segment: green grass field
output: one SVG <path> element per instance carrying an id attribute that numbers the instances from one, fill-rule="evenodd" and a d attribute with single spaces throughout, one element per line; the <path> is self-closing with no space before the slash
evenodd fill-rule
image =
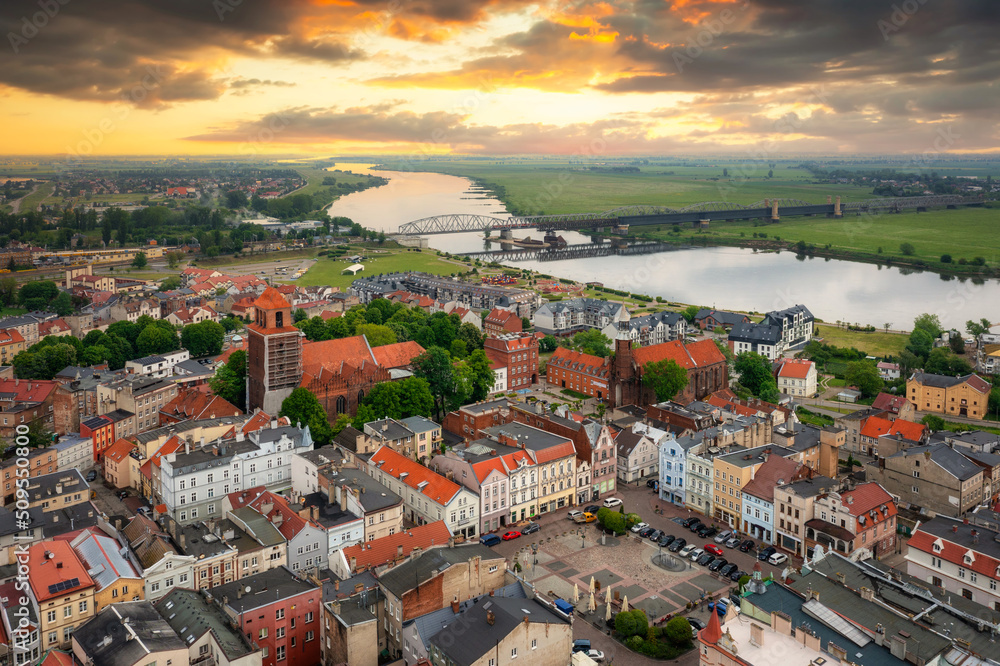
<path id="1" fill-rule="evenodd" d="M 908 335 L 896 333 L 887 333 L 880 331 L 870 333 L 853 331 L 820 322 L 815 324 L 819 331 L 816 337 L 821 337 L 824 343 L 843 348 L 855 348 L 869 355 L 880 357 L 891 355 L 897 355 L 904 349 L 908 339 Z M 897 326 L 905 325 L 909 326 L 912 322 L 898 322 Z"/>
<path id="2" fill-rule="evenodd" d="M 34 210 L 54 192 L 55 184 L 50 181 L 39 184 L 39 186 L 35 191 L 24 198 L 21 203 L 20 208 L 20 212 L 26 212 Z"/>
<path id="3" fill-rule="evenodd" d="M 319 257 L 317 262 L 299 279 L 288 283 L 305 286 L 326 285 L 347 289 L 354 280 L 367 275 L 400 271 L 421 271 L 439 275 L 449 275 L 467 270 L 467 265 L 440 258 L 432 251 L 414 252 L 401 250 L 382 255 L 369 254 L 371 258 L 364 262 L 365 270 L 356 275 L 344 274 L 343 270 L 351 263 L 341 259 L 332 260 L 327 257 Z"/>
<path id="4" fill-rule="evenodd" d="M 956 210 L 936 209 L 922 213 L 887 214 L 868 218 L 849 216 L 839 219 L 812 217 L 787 218 L 778 223 L 755 227 L 752 221 L 712 223 L 708 232 L 699 233 L 682 227 L 679 235 L 666 228 L 651 233 L 654 237 L 682 239 L 704 236 L 732 239 L 752 239 L 755 233 L 765 234 L 770 238 L 780 237 L 781 241 L 795 243 L 801 240 L 820 249 L 826 246 L 887 257 L 904 258 L 899 246 L 904 242 L 912 244 L 916 252 L 911 258 L 938 263 L 943 254 L 951 254 L 954 264 L 961 258 L 971 260 L 978 255 L 993 263 L 1000 254 L 1000 209 L 978 208 L 964 208 Z"/>
<path id="5" fill-rule="evenodd" d="M 767 198 L 797 198 L 816 203 L 825 203 L 827 195 L 841 195 L 844 201 L 872 198 L 869 190 L 849 185 L 813 184 L 809 171 L 780 164 L 773 169 L 774 177 L 767 180 L 768 165 L 743 165 L 736 160 L 720 161 L 716 164 L 694 166 L 666 164 L 642 165 L 639 173 L 614 173 L 589 171 L 584 164 L 563 160 L 507 160 L 501 163 L 457 159 L 420 162 L 419 170 L 470 177 L 504 189 L 503 198 L 509 209 L 524 214 L 553 214 L 603 211 L 632 204 L 649 204 L 676 207 L 707 201 L 729 201 L 748 204 Z M 391 169 L 402 166 L 386 160 L 385 167 Z M 723 169 L 728 169 L 729 177 L 723 177 Z"/>

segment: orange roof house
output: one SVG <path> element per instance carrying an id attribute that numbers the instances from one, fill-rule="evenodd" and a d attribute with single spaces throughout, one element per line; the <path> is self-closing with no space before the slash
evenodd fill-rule
<path id="1" fill-rule="evenodd" d="M 431 547 L 448 543 L 451 534 L 445 522 L 443 520 L 425 524 L 391 535 L 346 547 L 334 554 L 338 562 L 331 562 L 331 567 L 336 566 L 346 577 L 352 574 L 393 564 L 407 558 L 414 550 L 425 550 Z"/>
<path id="2" fill-rule="evenodd" d="M 381 446 L 372 456 L 369 461 L 369 465 L 373 468 L 400 481 L 407 486 L 416 490 L 431 501 L 442 506 L 446 505 L 458 494 L 462 487 L 456 483 L 420 464 L 398 453 L 387 446 Z"/>
<path id="3" fill-rule="evenodd" d="M 197 420 L 211 418 L 220 418 L 226 416 L 236 416 L 244 414 L 235 405 L 218 396 L 207 394 L 198 390 L 182 388 L 174 399 L 163 407 L 159 413 L 159 425 L 165 425 L 190 420 Z"/>
<path id="4" fill-rule="evenodd" d="M 377 364 L 387 369 L 405 368 L 409 367 L 413 359 L 427 351 L 421 345 L 414 341 L 406 341 L 372 348 L 372 352 Z"/>
<path id="5" fill-rule="evenodd" d="M 95 585 L 86 568 L 67 540 L 54 540 L 34 544 L 29 547 L 28 556 L 29 571 L 28 576 L 30 586 L 37 602 L 42 605 L 51 600 L 59 599 L 69 596 L 76 596 L 88 591 L 92 596 Z"/>

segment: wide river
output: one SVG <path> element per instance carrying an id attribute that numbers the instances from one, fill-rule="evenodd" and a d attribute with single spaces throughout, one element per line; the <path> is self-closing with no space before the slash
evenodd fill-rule
<path id="1" fill-rule="evenodd" d="M 710 247 L 630 257 L 603 257 L 552 262 L 525 261 L 511 264 L 578 281 L 602 281 L 606 286 L 662 297 L 671 301 L 717 308 L 764 312 L 802 303 L 818 317 L 829 322 L 839 321 L 909 330 L 915 317 L 924 312 L 937 313 L 944 325 L 964 332 L 966 320 L 986 318 L 1000 323 L 1000 280 L 977 281 L 945 278 L 930 272 L 908 272 L 869 264 L 819 258 L 798 259 L 793 252 L 763 253 L 732 247 Z M 346 216 L 368 228 L 395 233 L 400 224 L 426 217 L 454 213 L 472 213 L 507 217 L 503 203 L 476 190 L 468 179 L 432 173 L 370 170 L 370 164 L 339 163 L 334 169 L 375 174 L 391 179 L 388 185 L 345 196 L 329 206 L 330 215 Z M 497 244 L 487 245 L 482 234 L 459 233 L 427 236 L 431 247 L 453 253 L 499 249 Z M 570 244 L 590 242 L 587 236 L 573 232 L 562 233 Z"/>

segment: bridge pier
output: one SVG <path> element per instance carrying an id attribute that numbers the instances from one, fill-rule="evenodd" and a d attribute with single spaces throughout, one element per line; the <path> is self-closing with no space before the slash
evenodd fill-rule
<path id="1" fill-rule="evenodd" d="M 628 248 L 628 240 L 624 238 L 614 238 L 611 244 L 613 248 L 617 249 Z"/>
<path id="2" fill-rule="evenodd" d="M 694 225 L 695 226 L 702 229 L 706 229 L 709 228 L 710 222 L 710 218 L 704 218 L 697 221 Z"/>
<path id="3" fill-rule="evenodd" d="M 500 230 L 500 239 L 513 240 L 513 230 L 510 228 L 505 228 Z"/>
<path id="4" fill-rule="evenodd" d="M 778 201 L 777 199 L 772 202 L 771 208 L 771 213 L 770 222 L 780 222 L 780 217 L 779 212 Z"/>
<path id="5" fill-rule="evenodd" d="M 623 224 L 617 224 L 612 229 L 613 233 L 623 235 L 627 235 L 629 230 L 629 225 L 627 224 L 621 225 Z"/>
<path id="6" fill-rule="evenodd" d="M 835 206 L 834 204 L 834 209 L 833 218 L 842 218 L 843 216 L 841 205 L 841 197 L 837 196 Z"/>

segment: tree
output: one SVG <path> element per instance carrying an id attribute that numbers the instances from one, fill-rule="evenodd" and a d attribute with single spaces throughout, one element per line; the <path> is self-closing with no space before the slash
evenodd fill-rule
<path id="1" fill-rule="evenodd" d="M 169 276 L 162 281 L 159 286 L 159 290 L 164 292 L 179 289 L 182 284 L 181 279 L 177 276 Z"/>
<path id="2" fill-rule="evenodd" d="M 883 388 L 883 381 L 880 376 L 877 367 L 874 362 L 864 361 L 856 361 L 848 364 L 845 379 L 849 385 L 856 386 L 861 393 L 863 397 L 871 397 L 877 394 Z"/>
<path id="3" fill-rule="evenodd" d="M 927 358 L 930 353 L 934 343 L 934 338 L 926 329 L 920 328 L 916 328 L 911 333 L 905 349 L 916 357 L 920 359 L 921 363 Z"/>
<path id="4" fill-rule="evenodd" d="M 633 636 L 645 636 L 648 629 L 648 619 L 644 611 L 640 609 L 636 609 L 625 612 L 621 612 L 616 615 L 615 620 L 615 631 L 624 639 Z"/>
<path id="5" fill-rule="evenodd" d="M 684 318 L 690 323 L 694 323 L 695 318 L 697 314 L 701 308 L 696 305 L 689 305 L 681 313 Z"/>
<path id="6" fill-rule="evenodd" d="M 231 190 L 226 193 L 226 203 L 228 208 L 235 210 L 246 207 L 249 202 L 245 193 L 240 190 Z"/>
<path id="7" fill-rule="evenodd" d="M 427 381 L 418 377 L 409 377 L 400 382 L 393 382 L 400 387 L 400 408 L 403 418 L 411 416 L 419 416 L 430 417 L 434 408 L 434 397 Z"/>
<path id="8" fill-rule="evenodd" d="M 454 339 L 451 343 L 449 350 L 452 357 L 460 359 L 465 357 L 467 354 L 467 349 L 465 341 L 460 339 Z"/>
<path id="9" fill-rule="evenodd" d="M 479 402 L 486 399 L 496 382 L 495 373 L 491 367 L 491 362 L 483 350 L 477 349 L 468 356 L 464 363 L 471 373 L 472 389 L 470 396 L 473 402 Z"/>
<path id="10" fill-rule="evenodd" d="M 678 615 L 674 617 L 665 625 L 663 633 L 664 637 L 671 643 L 679 647 L 689 645 L 692 641 L 692 628 L 690 623 L 686 617 Z"/>
<path id="11" fill-rule="evenodd" d="M 484 345 L 484 336 L 480 330 L 472 323 L 466 322 L 460 325 L 456 334 L 457 338 L 465 342 L 467 352 L 471 352 L 477 349 L 483 349 Z"/>
<path id="12" fill-rule="evenodd" d="M 689 380 L 686 370 L 672 359 L 665 359 L 660 361 L 652 362 L 644 366 L 642 376 L 642 383 L 646 386 L 652 388 L 658 402 L 670 401 L 687 386 Z"/>
<path id="13" fill-rule="evenodd" d="M 969 363 L 963 358 L 955 355 L 947 347 L 940 347 L 934 349 L 930 352 L 924 365 L 925 372 L 933 374 L 956 376 L 970 373 L 972 369 Z"/>
<path id="14" fill-rule="evenodd" d="M 905 242 L 900 244 L 900 249 L 901 253 L 905 256 L 913 256 L 916 251 L 915 247 L 911 243 Z"/>
<path id="15" fill-rule="evenodd" d="M 58 296 L 59 291 L 54 282 L 46 280 L 34 281 L 25 283 L 20 289 L 18 296 L 20 302 L 22 306 L 30 310 L 41 309 L 45 307 L 54 299 Z"/>
<path id="16" fill-rule="evenodd" d="M 176 350 L 178 345 L 176 333 L 172 334 L 160 327 L 148 326 L 137 336 L 135 348 L 138 353 L 142 356 L 154 355 Z"/>
<path id="17" fill-rule="evenodd" d="M 190 352 L 192 357 L 198 357 L 214 355 L 221 353 L 225 335 L 225 330 L 220 323 L 209 320 L 184 327 L 181 334 L 181 345 Z"/>
<path id="18" fill-rule="evenodd" d="M 575 334 L 572 339 L 572 346 L 584 353 L 600 357 L 607 357 L 610 353 L 611 340 L 598 329 L 589 329 Z"/>
<path id="19" fill-rule="evenodd" d="M 239 330 L 244 327 L 244 322 L 235 315 L 230 314 L 219 322 L 227 333 Z"/>
<path id="20" fill-rule="evenodd" d="M 454 392 L 455 386 L 454 370 L 448 353 L 440 347 L 432 346 L 412 361 L 415 376 L 423 379 L 427 382 L 435 402 L 435 411 L 439 421 L 442 416 L 445 396 L 450 395 Z"/>
<path id="21" fill-rule="evenodd" d="M 956 331 L 952 330 L 949 339 L 949 346 L 952 352 L 959 355 L 964 354 L 965 350 L 965 342 L 961 335 Z"/>
<path id="22" fill-rule="evenodd" d="M 180 261 L 183 257 L 183 253 L 179 251 L 171 251 L 166 253 L 166 257 L 168 262 L 168 266 L 172 269 L 176 269 Z"/>
<path id="23" fill-rule="evenodd" d="M 334 423 L 331 427 L 331 436 L 335 437 L 341 433 L 344 429 L 352 424 L 352 420 L 349 414 L 340 414 Z"/>
<path id="24" fill-rule="evenodd" d="M 288 417 L 292 424 L 299 423 L 309 428 L 313 440 L 318 447 L 330 443 L 332 431 L 325 411 L 315 396 L 305 388 L 300 387 L 293 390 L 282 403 L 278 417 Z"/>
<path id="25" fill-rule="evenodd" d="M 9 307 L 15 306 L 17 302 L 18 284 L 16 278 L 10 277 L 0 279 L 0 304 Z"/>
<path id="26" fill-rule="evenodd" d="M 924 313 L 915 317 L 914 324 L 914 332 L 918 329 L 924 330 L 930 334 L 931 338 L 937 338 L 944 332 L 939 318 L 937 314 Z"/>
<path id="27" fill-rule="evenodd" d="M 72 300 L 72 298 L 69 292 L 62 292 L 49 304 L 49 308 L 56 312 L 59 316 L 64 317 L 72 314 L 75 310 Z"/>
<path id="28" fill-rule="evenodd" d="M 551 335 L 547 335 L 539 341 L 539 351 L 545 353 L 554 352 L 558 345 L 558 339 Z"/>
<path id="29" fill-rule="evenodd" d="M 921 423 L 927 426 L 928 429 L 933 432 L 944 431 L 946 426 L 943 418 L 932 414 L 927 414 L 921 419 Z"/>
<path id="30" fill-rule="evenodd" d="M 293 312 L 293 323 L 297 324 L 309 318 L 305 310 L 300 308 L 296 308 Z"/>
<path id="31" fill-rule="evenodd" d="M 735 357 L 734 369 L 739 376 L 740 383 L 755 396 L 768 402 L 777 402 L 780 398 L 776 383 L 772 374 L 771 363 L 765 356 L 752 352 L 742 352 Z"/>
<path id="32" fill-rule="evenodd" d="M 242 410 L 246 409 L 247 352 L 243 350 L 237 350 L 232 353 L 227 361 L 216 373 L 209 383 L 210 387 L 213 392 Z"/>
<path id="33" fill-rule="evenodd" d="M 356 327 L 356 335 L 365 335 L 370 346 L 375 347 L 393 344 L 397 342 L 396 336 L 392 329 L 387 326 L 379 324 L 361 324 Z"/>
<path id="34" fill-rule="evenodd" d="M 966 331 L 971 335 L 976 338 L 985 333 L 988 333 L 991 327 L 991 323 L 987 318 L 982 318 L 978 323 L 971 320 L 966 321 Z"/>
<path id="35" fill-rule="evenodd" d="M 138 252 L 133 259 L 132 266 L 139 269 L 145 268 L 147 266 L 148 262 L 146 254 L 143 252 Z"/>

